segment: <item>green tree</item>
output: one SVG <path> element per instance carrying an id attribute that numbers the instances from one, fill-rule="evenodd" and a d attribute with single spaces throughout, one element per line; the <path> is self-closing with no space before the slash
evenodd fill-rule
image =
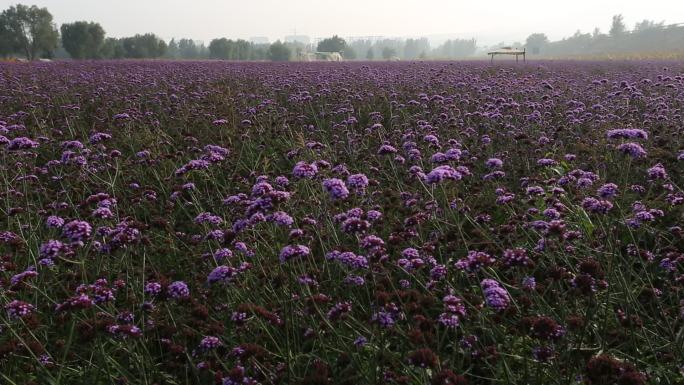
<path id="1" fill-rule="evenodd" d="M 374 52 L 372 48 L 368 48 L 366 55 L 366 59 L 369 60 L 374 60 Z"/>
<path id="2" fill-rule="evenodd" d="M 105 32 L 101 25 L 97 23 L 81 21 L 62 25 L 60 29 L 61 31 L 62 45 L 72 58 L 77 59 L 95 59 L 101 57 L 101 51 L 104 44 L 105 36 Z"/>
<path id="3" fill-rule="evenodd" d="M 210 57 L 216 59 L 229 59 L 231 47 L 230 41 L 224 37 L 219 39 L 213 39 L 210 43 L 208 48 L 209 50 Z"/>
<path id="4" fill-rule="evenodd" d="M 345 40 L 336 35 L 332 36 L 334 37 L 324 39 L 318 43 L 317 47 L 317 51 L 322 52 L 337 52 L 341 53 L 345 51 L 347 44 Z"/>
<path id="5" fill-rule="evenodd" d="M 194 59 L 200 56 L 199 48 L 193 39 L 180 39 L 178 42 L 178 52 L 180 57 L 187 59 Z"/>
<path id="6" fill-rule="evenodd" d="M 477 44 L 475 39 L 455 39 L 453 40 L 448 40 L 436 49 L 436 56 L 443 58 L 460 58 L 470 56 L 474 54 L 477 48 Z M 504 45 L 503 43 L 500 43 L 499 46 Z"/>
<path id="7" fill-rule="evenodd" d="M 396 56 L 396 51 L 394 48 L 387 46 L 385 46 L 382 50 L 382 55 L 383 59 L 388 60 Z"/>
<path id="8" fill-rule="evenodd" d="M 154 34 L 149 33 L 142 35 L 139 34 L 134 36 L 121 39 L 121 43 L 124 51 L 127 58 L 156 58 L 161 57 L 166 53 L 167 45 L 164 41 L 159 38 Z"/>
<path id="9" fill-rule="evenodd" d="M 112 38 L 107 38 L 105 41 L 101 50 L 101 57 L 109 59 L 120 59 L 126 57 L 126 53 L 123 47 L 122 41 L 120 39 Z"/>
<path id="10" fill-rule="evenodd" d="M 353 48 L 348 46 L 349 47 L 346 47 L 342 54 L 345 59 L 353 60 L 357 58 L 357 56 L 356 52 Z"/>
<path id="11" fill-rule="evenodd" d="M 404 42 L 403 47 L 403 58 L 411 60 L 415 59 L 420 57 L 422 52 L 423 53 L 430 50 L 429 41 L 425 38 L 419 39 L 408 39 Z"/>
<path id="12" fill-rule="evenodd" d="M 640 32 L 648 30 L 656 29 L 660 29 L 664 28 L 664 22 L 662 21 L 658 23 L 657 22 L 644 19 L 643 21 L 639 22 L 636 23 L 634 29 L 635 32 Z"/>
<path id="13" fill-rule="evenodd" d="M 609 32 L 610 36 L 615 37 L 617 37 L 623 35 L 626 31 L 626 26 L 623 20 L 623 16 L 621 14 L 619 15 L 615 15 L 613 16 L 611 28 Z"/>
<path id="14" fill-rule="evenodd" d="M 545 46 L 549 43 L 549 39 L 545 34 L 541 33 L 534 33 L 527 37 L 526 42 L 526 48 L 529 49 L 530 53 L 535 55 L 540 53 L 544 46 Z"/>
<path id="15" fill-rule="evenodd" d="M 8 19 L 4 12 L 0 16 L 0 56 L 7 57 L 17 51 L 18 44 L 16 38 L 12 33 L 9 27 Z"/>
<path id="16" fill-rule="evenodd" d="M 275 61 L 289 61 L 291 52 L 290 48 L 279 40 L 270 45 L 268 52 L 268 56 L 270 60 Z"/>
<path id="17" fill-rule="evenodd" d="M 7 48 L 1 49 L 10 49 L 14 52 L 21 52 L 30 60 L 35 60 L 40 54 L 51 56 L 58 44 L 59 34 L 56 27 L 53 22 L 53 17 L 46 8 L 39 8 L 35 6 L 30 7 L 19 4 L 8 9 L 2 12 L 1 16 L 4 27 L 2 27 L 4 36 L 8 39 Z"/>
<path id="18" fill-rule="evenodd" d="M 175 59 L 179 57 L 180 57 L 179 49 L 179 45 L 173 37 L 169 42 L 167 48 L 165 56 L 166 58 L 170 58 Z"/>

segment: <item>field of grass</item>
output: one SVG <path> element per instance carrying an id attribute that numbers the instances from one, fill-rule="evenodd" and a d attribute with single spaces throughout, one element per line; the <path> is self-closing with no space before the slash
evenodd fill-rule
<path id="1" fill-rule="evenodd" d="M 684 62 L 543 62 L 517 65 L 484 62 L 326 63 L 122 62 L 0 63 L 0 384 L 557 384 L 678 384 L 684 377 Z"/>

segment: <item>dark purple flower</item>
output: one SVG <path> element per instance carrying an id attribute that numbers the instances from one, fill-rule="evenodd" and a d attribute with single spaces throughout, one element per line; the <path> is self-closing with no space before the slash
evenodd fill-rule
<path id="1" fill-rule="evenodd" d="M 326 190 L 330 195 L 333 200 L 341 200 L 346 199 L 349 195 L 349 191 L 343 181 L 339 179 L 335 178 L 330 178 L 332 179 L 327 179 L 323 181 L 323 185 Z"/>
<path id="2" fill-rule="evenodd" d="M 342 226 L 342 230 L 346 233 L 363 233 L 370 228 L 370 223 L 363 219 L 356 217 L 349 217 L 343 221 Z"/>
<path id="3" fill-rule="evenodd" d="M 211 225 L 216 226 L 220 225 L 223 221 L 224 220 L 220 217 L 208 212 L 203 212 L 198 215 L 195 219 L 195 223 L 202 224 L 203 224 L 207 223 Z"/>
<path id="4" fill-rule="evenodd" d="M 307 256 L 310 254 L 310 250 L 307 246 L 299 245 L 286 245 L 281 251 L 279 255 L 280 263 L 284 263 L 291 259 L 301 257 Z"/>
<path id="5" fill-rule="evenodd" d="M 378 323 L 381 327 L 385 328 L 389 328 L 393 327 L 396 322 L 395 316 L 392 312 L 388 312 L 383 310 L 373 313 L 372 320 Z"/>
<path id="6" fill-rule="evenodd" d="M 485 163 L 485 165 L 489 168 L 495 169 L 496 168 L 500 168 L 503 166 L 503 162 L 501 159 L 497 158 L 489 158 Z"/>
<path id="7" fill-rule="evenodd" d="M 14 300 L 5 306 L 6 313 L 10 319 L 17 319 L 25 317 L 30 315 L 35 309 L 33 305 L 19 300 Z"/>
<path id="8" fill-rule="evenodd" d="M 648 139 L 648 133 L 641 129 L 615 129 L 607 131 L 607 138 L 610 139 L 622 138 L 631 139 Z"/>
<path id="9" fill-rule="evenodd" d="M 346 183 L 349 188 L 360 194 L 366 191 L 365 190 L 369 184 L 368 178 L 363 174 L 354 174 L 348 176 Z"/>
<path id="10" fill-rule="evenodd" d="M 199 350 L 203 352 L 205 352 L 219 348 L 219 347 L 223 346 L 223 344 L 220 339 L 214 336 L 205 336 L 201 341 L 199 345 Z"/>
<path id="11" fill-rule="evenodd" d="M 66 223 L 62 228 L 63 235 L 68 239 L 73 242 L 81 242 L 90 237 L 92 232 L 92 227 L 88 222 L 77 220 L 73 220 L 73 221 Z"/>
<path id="12" fill-rule="evenodd" d="M 18 137 L 11 140 L 7 146 L 7 150 L 12 150 L 29 149 L 38 147 L 39 143 L 28 138 L 24 137 Z"/>
<path id="13" fill-rule="evenodd" d="M 293 170 L 293 174 L 295 177 L 312 179 L 311 178 L 315 177 L 318 172 L 318 168 L 315 163 L 308 164 L 308 163 L 301 161 L 294 166 Z"/>
<path id="14" fill-rule="evenodd" d="M 64 219 L 58 216 L 49 216 L 46 221 L 46 226 L 49 228 L 60 228 L 64 225 L 65 221 Z"/>
<path id="15" fill-rule="evenodd" d="M 397 150 L 396 148 L 392 146 L 387 144 L 384 144 L 379 148 L 378 153 L 380 155 L 393 154 L 397 152 Z"/>
<path id="16" fill-rule="evenodd" d="M 213 257 L 218 261 L 225 259 L 228 259 L 233 257 L 233 253 L 230 249 L 224 248 L 220 249 L 219 249 L 214 252 Z"/>
<path id="17" fill-rule="evenodd" d="M 428 173 L 425 177 L 425 182 L 429 184 L 436 184 L 446 180 L 452 180 L 457 181 L 462 179 L 462 174 L 449 165 L 443 165 L 435 168 Z"/>
<path id="18" fill-rule="evenodd" d="M 475 272 L 485 267 L 493 265 L 497 260 L 488 254 L 484 252 L 476 251 L 469 251 L 467 256 L 463 258 L 456 262 L 455 266 L 457 269 L 464 270 L 468 272 Z"/>
<path id="19" fill-rule="evenodd" d="M 606 183 L 597 190 L 597 194 L 602 198 L 610 198 L 614 197 L 617 193 L 618 191 L 618 187 L 616 184 L 612 183 Z"/>
<path id="20" fill-rule="evenodd" d="M 176 281 L 172 283 L 167 287 L 167 294 L 172 298 L 177 299 L 186 298 L 190 296 L 190 291 L 186 283 L 182 281 Z"/>
<path id="21" fill-rule="evenodd" d="M 612 210 L 613 204 L 609 201 L 605 200 L 601 200 L 591 197 L 586 197 L 582 202 L 582 207 L 586 210 L 592 213 L 602 214 L 606 214 L 611 208 Z"/>
<path id="22" fill-rule="evenodd" d="M 348 301 L 346 302 L 341 302 L 336 304 L 329 310 L 327 314 L 327 318 L 332 321 L 335 321 L 343 318 L 352 311 L 352 303 Z"/>
<path id="23" fill-rule="evenodd" d="M 514 249 L 506 249 L 503 254 L 502 261 L 503 265 L 508 267 L 519 266 L 530 266 L 534 262 L 529 258 L 526 250 L 521 248 L 516 248 Z"/>
<path id="24" fill-rule="evenodd" d="M 229 266 L 222 265 L 217 267 L 208 275 L 207 280 L 208 283 L 211 284 L 218 282 L 225 283 L 229 282 L 238 274 L 239 270 Z"/>
<path id="25" fill-rule="evenodd" d="M 40 246 L 40 256 L 46 258 L 54 259 L 67 250 L 67 247 L 61 242 L 57 240 L 49 240 Z"/>
<path id="26" fill-rule="evenodd" d="M 625 143 L 618 146 L 618 150 L 624 153 L 629 155 L 633 158 L 641 158 L 646 157 L 647 153 L 642 146 L 637 143 Z"/>
<path id="27" fill-rule="evenodd" d="M 659 163 L 654 166 L 648 169 L 647 171 L 649 178 L 649 179 L 653 180 L 658 179 L 662 179 L 664 180 L 668 178 L 667 172 L 666 171 L 664 167 L 661 163 Z"/>
<path id="28" fill-rule="evenodd" d="M 555 160 L 546 158 L 542 158 L 537 160 L 537 165 L 542 166 L 553 166 L 558 164 Z"/>
<path id="29" fill-rule="evenodd" d="M 534 277 L 528 276 L 523 278 L 522 283 L 522 287 L 526 290 L 531 291 L 535 290 L 536 286 L 536 281 Z"/>
<path id="30" fill-rule="evenodd" d="M 155 296 L 159 295 L 162 291 L 162 286 L 160 283 L 156 282 L 149 282 L 145 285 L 144 292 L 149 295 L 154 296 Z"/>
<path id="31" fill-rule="evenodd" d="M 98 132 L 90 136 L 89 141 L 92 144 L 96 144 L 106 140 L 111 139 L 111 135 L 110 134 Z"/>
<path id="32" fill-rule="evenodd" d="M 483 291 L 485 297 L 485 301 L 488 306 L 498 311 L 504 310 L 509 306 L 510 302 L 510 298 L 508 293 L 497 281 L 490 279 L 485 279 L 481 281 L 481 287 Z"/>

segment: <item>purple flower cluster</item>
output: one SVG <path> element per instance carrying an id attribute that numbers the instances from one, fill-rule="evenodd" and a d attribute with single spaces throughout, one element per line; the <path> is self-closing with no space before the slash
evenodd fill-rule
<path id="1" fill-rule="evenodd" d="M 499 282 L 491 279 L 483 279 L 480 285 L 482 289 L 483 293 L 485 297 L 485 301 L 487 305 L 497 311 L 501 311 L 506 309 L 510 304 L 510 297 L 507 291 L 501 286 Z"/>
<path id="2" fill-rule="evenodd" d="M 361 255 L 357 255 L 352 252 L 342 252 L 335 250 L 326 254 L 326 259 L 329 260 L 336 261 L 350 268 L 357 269 L 363 269 L 368 268 L 368 261 L 366 257 Z"/>
<path id="3" fill-rule="evenodd" d="M 647 171 L 649 178 L 649 179 L 654 180 L 658 179 L 665 180 L 669 177 L 668 176 L 666 171 L 664 167 L 661 163 L 659 163 L 654 166 L 648 169 Z"/>
<path id="4" fill-rule="evenodd" d="M 504 266 L 511 267 L 518 266 L 525 267 L 530 266 L 534 264 L 532 260 L 530 259 L 526 250 L 522 248 L 516 248 L 514 249 L 506 249 L 501 260 Z"/>
<path id="5" fill-rule="evenodd" d="M 465 258 L 461 259 L 454 264 L 457 269 L 468 271 L 466 272 L 476 272 L 483 268 L 493 265 L 497 260 L 485 252 L 477 251 L 469 251 L 467 256 Z"/>
<path id="6" fill-rule="evenodd" d="M 39 143 L 26 137 L 18 137 L 11 140 L 7 145 L 7 150 L 23 150 L 35 148 L 39 147 Z"/>
<path id="7" fill-rule="evenodd" d="M 586 210 L 592 213 L 599 214 L 606 214 L 611 208 L 612 210 L 613 205 L 610 201 L 604 200 L 600 200 L 592 197 L 588 197 L 582 200 L 582 207 Z"/>
<path id="8" fill-rule="evenodd" d="M 503 162 L 501 159 L 495 158 L 489 158 L 485 163 L 485 165 L 489 168 L 495 169 L 496 168 L 500 168 L 503 166 Z"/>
<path id="9" fill-rule="evenodd" d="M 597 190 L 597 195 L 602 198 L 611 198 L 618 194 L 618 187 L 616 184 L 612 183 L 606 183 Z"/>
<path id="10" fill-rule="evenodd" d="M 366 190 L 369 184 L 369 181 L 366 175 L 362 174 L 354 174 L 348 176 L 346 183 L 349 188 L 359 194 L 363 194 Z"/>
<path id="11" fill-rule="evenodd" d="M 214 350 L 222 346 L 223 346 L 223 344 L 219 338 L 214 336 L 205 336 L 201 341 L 198 347 L 200 351 L 205 352 L 212 350 Z"/>
<path id="12" fill-rule="evenodd" d="M 288 245 L 283 247 L 279 255 L 279 259 L 282 264 L 290 260 L 295 258 L 299 258 L 307 256 L 310 254 L 310 250 L 307 246 L 299 245 Z"/>
<path id="13" fill-rule="evenodd" d="M 234 268 L 230 266 L 222 265 L 217 267 L 208 275 L 207 280 L 208 283 L 211 284 L 219 282 L 222 283 L 228 283 L 232 281 L 235 277 L 244 272 L 250 269 L 252 265 L 247 262 L 243 262 L 238 268 Z"/>
<path id="14" fill-rule="evenodd" d="M 339 179 L 335 178 L 332 178 L 323 180 L 323 186 L 333 200 L 342 200 L 346 199 L 349 195 L 349 191 L 343 181 Z"/>
<path id="15" fill-rule="evenodd" d="M 186 298 L 190 296 L 190 291 L 187 284 L 182 281 L 176 281 L 170 284 L 169 284 L 166 290 L 169 297 L 175 299 L 181 299 Z"/>
<path id="16" fill-rule="evenodd" d="M 62 228 L 62 233 L 69 241 L 74 242 L 82 242 L 90 237 L 92 233 L 92 229 L 91 225 L 87 222 L 78 220 L 74 220 L 65 224 Z"/>
<path id="17" fill-rule="evenodd" d="M 631 143 L 625 143 L 618 146 L 618 150 L 636 159 L 646 157 L 647 153 L 642 146 L 637 143 L 629 142 Z"/>
<path id="18" fill-rule="evenodd" d="M 14 300 L 5 306 L 6 313 L 10 319 L 17 319 L 26 317 L 32 314 L 35 308 L 34 306 L 28 303 L 18 300 Z"/>
<path id="19" fill-rule="evenodd" d="M 461 320 L 466 317 L 466 310 L 465 306 L 460 298 L 450 294 L 443 297 L 442 301 L 444 308 L 444 312 L 439 315 L 438 320 L 439 323 L 448 328 L 455 328 L 459 326 Z"/>
<path id="20" fill-rule="evenodd" d="M 610 139 L 624 138 L 629 139 L 648 139 L 648 133 L 641 129 L 612 129 L 607 132 L 607 138 Z"/>
<path id="21" fill-rule="evenodd" d="M 450 180 L 458 181 L 462 179 L 463 175 L 456 170 L 452 167 L 448 165 L 443 165 L 435 168 L 428 173 L 425 177 L 425 182 L 429 184 L 437 184 L 443 181 Z"/>
<path id="22" fill-rule="evenodd" d="M 292 173 L 295 177 L 302 178 L 306 178 L 310 179 L 316 176 L 318 172 L 318 168 L 315 163 L 311 163 L 311 164 L 301 161 L 294 166 Z"/>
<path id="23" fill-rule="evenodd" d="M 208 212 L 203 212 L 198 215 L 195 219 L 195 223 L 200 224 L 209 224 L 215 226 L 222 224 L 223 220 L 222 218 L 218 216 Z"/>
<path id="24" fill-rule="evenodd" d="M 65 221 L 63 218 L 56 216 L 52 215 L 54 216 L 49 216 L 46 221 L 46 226 L 49 228 L 60 228 L 64 225 Z"/>

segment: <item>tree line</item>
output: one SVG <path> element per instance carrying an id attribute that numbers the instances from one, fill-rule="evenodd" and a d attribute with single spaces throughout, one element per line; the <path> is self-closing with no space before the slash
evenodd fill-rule
<path id="1" fill-rule="evenodd" d="M 314 47 L 295 42 L 276 42 L 269 44 L 257 44 L 240 39 L 216 38 L 207 45 L 187 38 L 166 42 L 153 33 L 139 34 L 122 38 L 107 37 L 104 29 L 99 23 L 86 21 L 66 23 L 57 28 L 48 9 L 18 4 L 0 12 L 0 57 L 20 55 L 30 60 L 68 56 L 74 59 L 119 59 L 128 58 L 139 59 L 156 58 L 189 59 L 265 60 L 280 61 L 297 60 L 305 53 L 314 49 L 321 52 L 338 52 L 348 59 L 386 59 L 453 58 L 471 56 L 476 50 L 476 40 L 451 40 L 432 50 L 427 39 L 407 39 L 355 40 L 348 43 L 342 38 L 335 36 L 322 40 Z"/>
<path id="2" fill-rule="evenodd" d="M 297 60 L 305 57 L 307 52 L 314 50 L 321 52 L 338 52 L 347 60 L 401 59 L 405 60 L 428 59 L 457 59 L 475 55 L 477 51 L 476 39 L 451 39 L 433 48 L 425 38 L 411 39 L 355 39 L 348 42 L 336 35 L 319 41 L 314 47 L 295 42 L 276 42 L 269 44 L 258 44 L 239 39 L 216 38 L 206 46 L 201 42 L 185 38 L 167 42 L 151 32 L 122 38 L 107 37 L 106 32 L 100 24 L 94 22 L 80 21 L 62 24 L 58 30 L 48 9 L 18 4 L 0 12 L 0 57 L 21 55 L 30 60 L 68 56 L 75 59 L 121 59 L 126 58 L 141 59 L 156 58 L 189 59 L 264 60 L 280 61 Z M 666 50 L 681 51 L 684 40 L 684 26 L 646 20 L 636 23 L 633 30 L 628 30 L 621 15 L 615 15 L 608 34 L 603 33 L 597 28 L 591 33 L 576 32 L 573 36 L 552 42 L 544 33 L 532 33 L 526 40 L 524 46 L 531 55 L 558 57 L 577 55 L 591 55 L 611 53 L 661 51 Z M 513 47 L 523 48 L 523 43 L 513 43 Z"/>
<path id="3" fill-rule="evenodd" d="M 2 11 L 0 15 L 0 57 L 20 55 L 29 60 L 41 58 L 52 58 L 58 55 L 61 49 L 74 59 L 122 59 L 173 58 L 198 59 L 209 58 L 239 60 L 272 60 L 281 61 L 291 59 L 291 47 L 281 42 L 257 45 L 243 40 L 233 40 L 222 38 L 212 40 L 208 47 L 191 39 L 172 40 L 168 43 L 153 33 L 139 34 L 122 38 L 107 37 L 104 29 L 99 23 L 83 21 L 62 24 L 59 29 L 53 21 L 53 17 L 47 8 L 18 4 Z"/>
<path id="4" fill-rule="evenodd" d="M 614 15 L 608 33 L 603 33 L 599 28 L 595 28 L 592 33 L 584 33 L 578 30 L 574 35 L 557 41 L 550 41 L 544 33 L 532 33 L 526 40 L 525 44 L 530 54 L 551 57 L 562 57 L 583 55 L 594 56 L 609 54 L 661 52 L 682 52 L 684 48 L 684 25 L 678 24 L 667 25 L 663 22 L 657 22 L 650 20 L 645 20 L 635 23 L 633 29 L 629 30 L 622 15 Z M 522 46 L 519 42 L 517 45 Z"/>
<path id="5" fill-rule="evenodd" d="M 46 8 L 18 4 L 0 12 L 0 56 L 5 57 L 20 54 L 31 60 L 54 57 L 60 45 L 73 59 L 137 58 L 153 58 L 162 57 L 168 49 L 166 42 L 153 34 L 139 34 L 131 37 L 119 38 L 107 38 L 104 30 L 99 23 L 80 21 L 62 24 L 59 30 L 53 21 L 53 17 Z"/>
<path id="6" fill-rule="evenodd" d="M 456 39 L 448 40 L 433 49 L 426 38 L 391 39 L 385 38 L 373 40 L 369 39 L 358 39 L 348 42 L 336 35 L 318 42 L 317 50 L 323 52 L 340 52 L 345 59 L 360 59 L 371 60 L 380 59 L 389 60 L 394 58 L 405 60 L 428 59 L 446 59 L 463 58 L 471 56 L 476 53 L 477 45 L 475 39 Z"/>

